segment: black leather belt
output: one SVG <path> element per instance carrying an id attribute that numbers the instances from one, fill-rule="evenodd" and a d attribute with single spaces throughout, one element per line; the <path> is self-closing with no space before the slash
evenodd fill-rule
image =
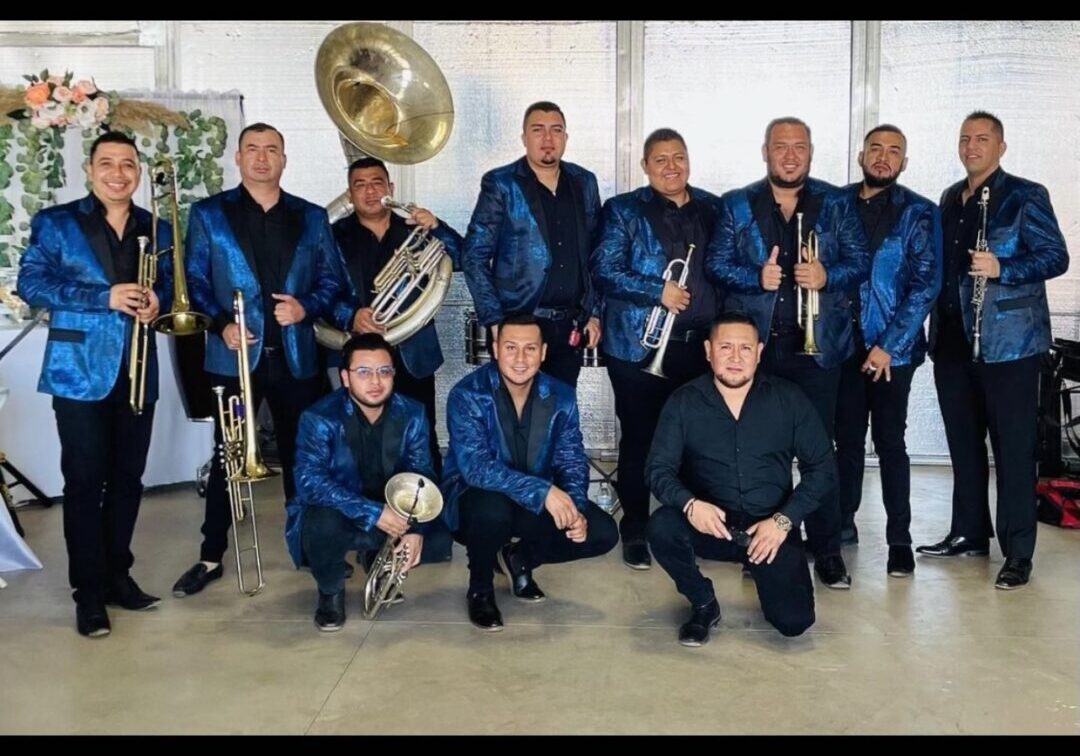
<path id="1" fill-rule="evenodd" d="M 533 312 L 534 317 L 557 321 L 575 318 L 578 312 L 577 308 L 536 308 Z"/>
<path id="2" fill-rule="evenodd" d="M 694 343 L 706 340 L 708 336 L 708 332 L 700 329 L 696 330 L 693 329 L 677 335 L 673 333 L 670 337 L 670 341 L 675 341 L 689 343 Z"/>

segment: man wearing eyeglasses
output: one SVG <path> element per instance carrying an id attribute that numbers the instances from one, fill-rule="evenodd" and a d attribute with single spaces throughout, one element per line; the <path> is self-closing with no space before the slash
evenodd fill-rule
<path id="1" fill-rule="evenodd" d="M 653 556 L 692 605 L 691 617 L 678 631 L 681 645 L 702 646 L 722 616 L 710 581 L 701 574 L 695 558 L 744 563 L 754 579 L 765 618 L 786 637 L 801 635 L 815 621 L 813 585 L 798 528 L 837 480 L 829 435 L 810 401 L 796 384 L 757 370 L 764 347 L 751 316 L 731 311 L 714 320 L 704 349 L 712 371 L 676 389 L 661 413 L 644 472 L 651 490 L 663 506 L 651 515 L 646 534 Z M 801 482 L 793 489 L 791 463 L 797 456 Z"/>
<path id="2" fill-rule="evenodd" d="M 408 548 L 408 569 L 423 561 L 444 561 L 452 546 L 449 530 L 439 520 L 410 527 L 407 521 L 384 505 L 384 486 L 395 473 L 412 472 L 434 479 L 427 422 L 423 404 L 394 392 L 394 350 L 379 333 L 355 335 L 343 346 L 340 373 L 342 387 L 312 405 L 301 417 L 296 442 L 296 495 L 287 503 L 286 540 L 295 566 L 309 566 L 318 586 L 318 602 L 314 620 L 319 631 L 339 631 L 345 623 L 345 574 L 342 567 L 346 551 L 357 549 L 368 568 L 387 537 L 403 537 L 398 548 Z"/>

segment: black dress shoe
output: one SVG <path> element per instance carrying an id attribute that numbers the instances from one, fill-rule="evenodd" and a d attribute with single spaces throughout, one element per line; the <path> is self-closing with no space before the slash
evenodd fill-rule
<path id="1" fill-rule="evenodd" d="M 222 577 L 223 573 L 223 563 L 209 571 L 202 562 L 198 562 L 181 576 L 171 589 L 174 597 L 180 598 L 200 592 L 211 582 Z"/>
<path id="2" fill-rule="evenodd" d="M 889 548 L 889 554 L 887 564 L 887 574 L 892 577 L 908 577 L 912 575 L 915 568 L 915 564 L 911 547 L 908 545 L 891 545 Z"/>
<path id="3" fill-rule="evenodd" d="M 919 546 L 914 551 L 927 556 L 947 558 L 961 556 L 987 556 L 989 552 L 989 540 L 974 540 L 961 536 L 950 536 L 935 544 Z"/>
<path id="4" fill-rule="evenodd" d="M 318 604 L 314 617 L 314 623 L 319 630 L 325 632 L 335 632 L 341 630 L 346 621 L 345 610 L 345 593 L 344 589 L 329 596 L 319 592 Z"/>
<path id="5" fill-rule="evenodd" d="M 102 637 L 108 635 L 111 631 L 111 625 L 103 602 L 99 600 L 92 601 L 81 601 L 76 604 L 76 612 L 77 630 L 81 635 L 89 637 Z"/>
<path id="6" fill-rule="evenodd" d="M 1019 588 L 1025 585 L 1029 582 L 1033 565 L 1031 559 L 1013 558 L 1007 558 L 996 579 L 995 587 L 1004 590 L 1011 590 Z"/>
<path id="7" fill-rule="evenodd" d="M 497 558 L 504 574 L 508 577 L 513 595 L 521 600 L 535 603 L 545 600 L 546 596 L 533 579 L 531 574 L 520 554 L 520 550 L 516 544 L 506 544 L 498 553 Z"/>
<path id="8" fill-rule="evenodd" d="M 693 608 L 692 613 L 688 621 L 681 626 L 679 632 L 679 643 L 685 646 L 694 647 L 700 646 L 708 641 L 711 628 L 717 626 L 721 618 L 721 612 L 717 601 L 714 597 L 707 605 Z"/>
<path id="9" fill-rule="evenodd" d="M 504 627 L 500 611 L 496 605 L 493 591 L 482 593 L 469 593 L 467 597 L 468 611 L 470 622 L 480 629 L 491 632 L 501 631 Z"/>
<path id="10" fill-rule="evenodd" d="M 838 555 L 830 555 L 815 559 L 815 571 L 823 584 L 832 589 L 850 589 L 851 580 L 842 557 Z"/>
<path id="11" fill-rule="evenodd" d="M 644 541 L 623 542 L 623 562 L 629 567 L 636 570 L 646 570 L 650 569 L 652 562 L 651 557 L 646 544 Z"/>
<path id="12" fill-rule="evenodd" d="M 139 611 L 155 607 L 160 603 L 161 599 L 143 592 L 131 576 L 126 576 L 123 578 L 115 581 L 105 594 L 105 603 L 111 605 L 117 605 L 128 610 Z"/>

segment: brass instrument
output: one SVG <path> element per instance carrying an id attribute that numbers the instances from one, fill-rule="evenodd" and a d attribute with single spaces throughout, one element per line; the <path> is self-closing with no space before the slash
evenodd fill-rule
<path id="1" fill-rule="evenodd" d="M 265 466 L 260 457 L 256 432 L 256 408 L 253 402 L 243 295 L 240 289 L 234 289 L 233 296 L 234 311 L 240 334 L 240 346 L 238 350 L 238 378 L 240 386 L 240 395 L 223 400 L 224 386 L 215 386 L 222 437 L 221 454 L 233 519 L 233 534 L 239 591 L 250 596 L 257 594 L 265 585 L 261 563 L 252 483 L 278 474 Z M 242 562 L 242 554 L 249 551 L 253 553 L 257 584 L 253 589 L 247 589 Z M 250 522 L 250 545 L 241 549 L 239 530 L 244 521 Z"/>
<path id="2" fill-rule="evenodd" d="M 375 296 L 370 305 L 375 323 L 386 328 L 384 338 L 392 345 L 399 344 L 412 336 L 431 321 L 448 293 L 453 271 L 452 261 L 443 243 L 419 224 L 393 254 L 374 279 Z M 315 333 L 317 341 L 328 348 L 340 350 L 349 337 L 348 333 L 332 327 L 324 321 L 315 321 Z M 400 203 L 385 195 L 381 200 L 383 206 L 405 217 L 410 217 L 416 207 L 413 203 Z"/>
<path id="3" fill-rule="evenodd" d="M 817 346 L 814 330 L 815 324 L 819 317 L 819 290 L 806 289 L 805 298 L 803 292 L 805 288 L 796 284 L 796 296 L 797 322 L 804 331 L 804 345 L 801 354 L 808 355 L 818 355 L 820 351 Z M 811 230 L 808 234 L 806 244 L 802 243 L 802 222 L 803 212 L 797 214 L 797 231 L 798 261 L 806 263 L 813 263 L 819 259 L 818 248 L 818 239 L 815 231 Z"/>
<path id="4" fill-rule="evenodd" d="M 387 537 L 370 569 L 364 590 L 363 617 L 373 621 L 398 594 L 407 574 L 404 569 L 411 558 L 407 548 L 397 549 L 401 539 Z M 394 475 L 388 480 L 384 490 L 387 506 L 394 512 L 407 520 L 410 527 L 416 523 L 429 522 L 439 516 L 443 506 L 443 497 L 437 486 L 421 474 L 405 472 Z"/>
<path id="5" fill-rule="evenodd" d="M 358 22 L 338 26 L 322 41 L 315 60 L 315 81 L 320 100 L 338 131 L 348 160 L 370 155 L 394 164 L 416 164 L 435 156 L 449 140 L 454 118 L 452 96 L 444 75 L 429 54 L 410 37 L 383 24 Z M 387 326 L 386 340 L 396 345 L 415 334 L 431 320 L 447 294 L 452 276 L 452 262 L 440 242 L 419 228 L 398 250 L 380 273 L 376 288 L 380 324 Z M 315 321 L 316 341 L 330 349 L 340 349 L 350 335 L 322 321 Z M 331 223 L 354 212 L 348 190 L 326 207 Z M 414 207 L 383 197 L 383 205 L 407 217 Z M 406 296 L 419 289 L 419 295 L 406 307 Z"/>
<path id="6" fill-rule="evenodd" d="M 641 369 L 645 372 L 661 378 L 666 377 L 662 370 L 663 361 L 670 339 L 670 335 L 677 313 L 666 308 L 661 304 L 653 306 L 648 319 L 640 342 L 646 349 L 655 349 L 656 353 L 648 366 Z M 690 244 L 685 259 L 676 259 L 669 262 L 663 273 L 664 282 L 672 280 L 674 265 L 681 264 L 682 268 L 677 283 L 680 289 L 685 289 L 690 269 L 690 261 L 696 245 Z"/>
<path id="7" fill-rule="evenodd" d="M 972 301 L 973 309 L 973 330 L 972 359 L 977 362 L 981 355 L 981 321 L 988 281 L 988 276 L 975 276 L 973 283 Z M 980 211 L 980 226 L 975 244 L 975 252 L 989 252 L 989 247 L 986 229 L 990 194 L 990 187 L 983 187 L 979 201 Z"/>
<path id="8" fill-rule="evenodd" d="M 146 380 L 149 357 L 151 324 L 142 322 L 136 314 L 133 320 L 129 350 L 129 365 L 128 369 L 129 387 L 129 405 L 136 415 L 142 414 L 145 404 Z M 152 290 L 156 281 L 158 253 L 146 251 L 151 239 L 145 236 L 137 237 L 139 248 L 137 255 L 137 284 L 144 289 Z"/>
<path id="9" fill-rule="evenodd" d="M 187 288 L 182 237 L 179 221 L 179 187 L 175 167 L 171 160 L 164 158 L 156 162 L 151 171 L 152 211 L 152 245 L 156 255 L 165 254 L 171 250 L 159 250 L 157 238 L 158 205 L 167 197 L 170 203 L 170 220 L 173 232 L 172 258 L 173 290 L 172 310 L 154 319 L 152 327 L 156 330 L 169 335 L 182 336 L 200 333 L 210 328 L 211 320 L 207 315 L 192 310 Z M 154 189 L 159 186 L 164 188 L 155 194 Z"/>

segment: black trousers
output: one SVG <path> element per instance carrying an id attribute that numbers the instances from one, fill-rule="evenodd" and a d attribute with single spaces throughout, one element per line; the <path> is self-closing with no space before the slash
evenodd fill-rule
<path id="1" fill-rule="evenodd" d="M 400 355 L 400 350 L 395 349 L 393 355 L 395 369 L 394 384 L 394 391 L 424 404 L 429 433 L 431 455 L 437 479 L 441 478 L 442 464 L 442 458 L 439 449 L 436 431 L 436 392 L 434 375 L 423 378 L 417 378 L 408 371 Z"/>
<path id="2" fill-rule="evenodd" d="M 355 523 L 337 510 L 330 507 L 309 506 L 303 514 L 301 541 L 303 549 L 320 592 L 326 595 L 333 595 L 344 589 L 345 582 L 343 564 L 347 552 L 353 550 L 363 552 L 381 549 L 386 539 L 386 534 L 374 527 L 367 531 L 358 528 Z M 424 536 L 421 558 L 421 563 L 449 561 L 451 557 L 452 539 L 449 531 L 440 520 L 435 523 Z"/>
<path id="3" fill-rule="evenodd" d="M 151 435 L 155 405 L 147 404 L 142 415 L 136 416 L 127 403 L 127 380 L 124 372 L 109 398 L 98 401 L 83 401 L 54 397 L 53 405 L 61 447 L 61 468 L 64 479 L 63 500 L 63 524 L 69 562 L 69 579 L 77 602 L 102 600 L 109 583 L 126 577 L 134 561 L 130 546 L 141 500 L 142 482 Z"/>
<path id="4" fill-rule="evenodd" d="M 748 567 L 754 579 L 761 607 L 766 618 L 784 636 L 799 636 L 815 622 L 813 586 L 804 550 L 797 533 L 790 534 L 780 547 L 772 563 L 751 564 L 747 558 L 747 550 L 730 541 L 702 533 L 694 528 L 679 509 L 666 505 L 657 510 L 650 519 L 647 530 L 648 543 L 656 560 L 674 581 L 678 592 L 687 598 L 694 607 L 704 606 L 715 598 L 712 581 L 702 575 L 696 563 L 696 557 L 718 561 L 739 562 Z M 729 512 L 727 522 L 731 525 L 744 529 L 753 523 L 753 519 Z"/>
<path id="5" fill-rule="evenodd" d="M 642 371 L 652 360 L 653 352 L 640 362 L 628 362 L 605 355 L 608 373 L 614 392 L 616 412 L 620 426 L 617 489 L 622 510 L 619 530 L 624 543 L 643 541 L 649 514 L 650 493 L 644 478 L 644 468 L 660 414 L 668 398 L 675 389 L 709 370 L 702 340 L 690 342 L 671 340 L 661 367 L 667 378 L 660 378 Z"/>
<path id="6" fill-rule="evenodd" d="M 840 378 L 840 366 L 823 370 L 812 357 L 796 354 L 803 346 L 802 336 L 771 336 L 764 350 L 761 368 L 768 372 L 797 384 L 805 393 L 821 419 L 831 443 L 834 437 L 834 427 Z M 840 505 L 835 485 L 823 498 L 818 508 L 805 519 L 809 548 L 816 558 L 840 554 L 841 526 Z"/>
<path id="7" fill-rule="evenodd" d="M 876 382 L 859 370 L 866 359 L 866 351 L 858 350 L 842 365 L 835 428 L 839 499 L 843 529 L 854 529 L 855 514 L 861 503 L 865 461 L 865 438 L 869 424 L 876 453 L 879 459 L 883 501 L 887 516 L 886 539 L 889 545 L 911 545 L 910 462 L 906 448 L 905 437 L 908 402 L 912 380 L 916 366 L 908 365 L 891 368 L 891 382 L 881 378 Z"/>
<path id="8" fill-rule="evenodd" d="M 255 408 L 259 407 L 265 397 L 270 408 L 282 471 L 282 479 L 286 501 L 295 494 L 293 471 L 296 435 L 301 413 L 324 393 L 326 385 L 325 375 L 319 374 L 311 378 L 298 380 L 291 375 L 283 351 L 264 352 L 252 375 L 252 391 Z M 207 490 L 200 557 L 203 561 L 220 562 L 227 548 L 227 535 L 232 523 L 231 510 L 226 489 L 224 473 L 218 451 L 210 473 Z M 211 386 L 225 386 L 224 398 L 239 394 L 238 378 L 211 374 Z M 218 415 L 215 410 L 215 444 L 220 445 L 222 436 Z M 256 496 L 263 487 L 277 486 L 274 482 L 255 483 Z"/>
<path id="9" fill-rule="evenodd" d="M 520 552 L 530 570 L 544 564 L 567 562 L 598 556 L 610 551 L 618 541 L 618 530 L 612 517 L 590 502 L 585 514 L 587 522 L 586 540 L 582 543 L 576 543 L 567 538 L 565 531 L 558 529 L 546 509 L 536 515 L 501 493 L 468 487 L 460 498 L 460 528 L 456 537 L 467 546 L 470 575 L 469 592 L 481 593 L 493 591 L 493 572 L 496 567 L 498 551 L 515 536 L 521 539 Z"/>
<path id="10" fill-rule="evenodd" d="M 953 468 L 953 510 L 949 535 L 983 540 L 994 535 L 989 509 L 989 463 L 985 439 L 988 432 L 996 466 L 997 494 L 996 526 L 999 544 L 1005 558 L 1032 558 L 1035 546 L 1037 522 L 1035 497 L 1037 429 L 1037 389 L 1041 354 L 1001 363 L 974 362 L 962 352 L 938 349 L 934 365 L 934 377 Z"/>

